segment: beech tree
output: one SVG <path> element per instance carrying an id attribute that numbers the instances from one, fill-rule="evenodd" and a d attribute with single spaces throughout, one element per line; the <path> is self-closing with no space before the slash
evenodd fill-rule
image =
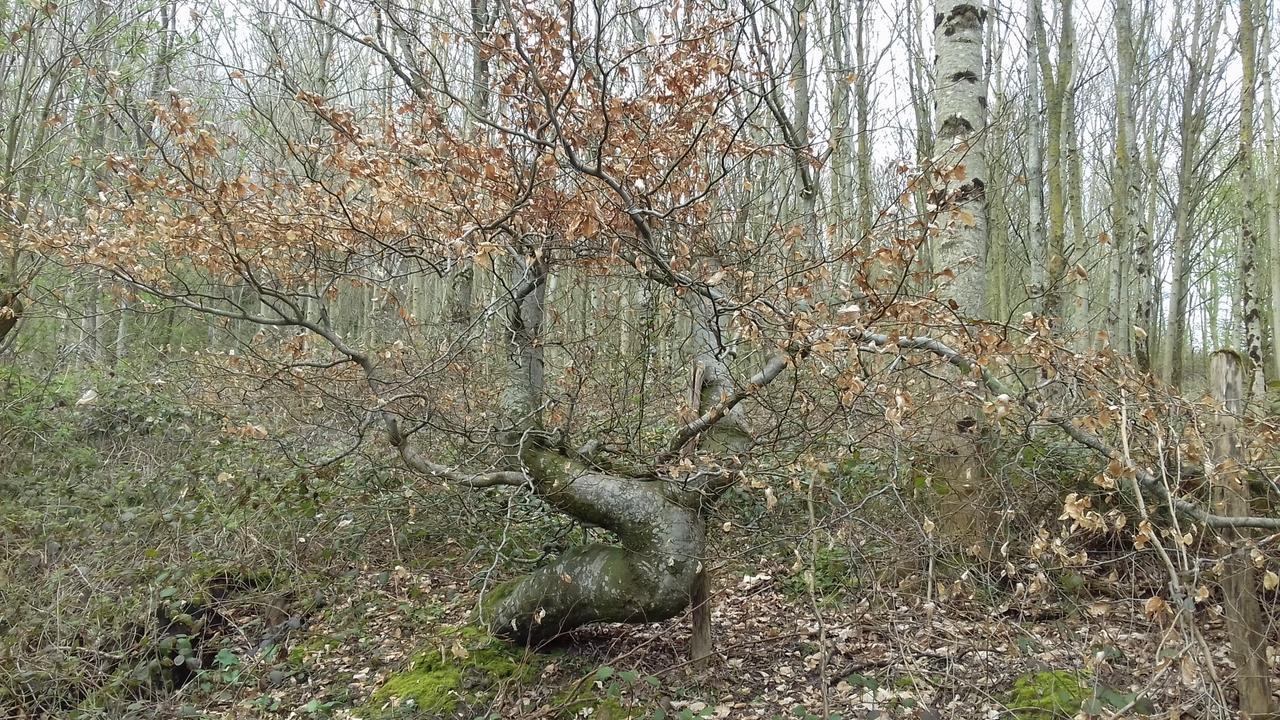
<path id="1" fill-rule="evenodd" d="M 507 496 L 590 529 L 591 539 L 502 586 L 485 586 L 479 616 L 496 635 L 535 645 L 590 622 L 662 620 L 708 604 L 709 541 L 724 496 L 752 485 L 762 466 L 787 479 L 817 454 L 855 453 L 859 422 L 901 439 L 920 429 L 936 439 L 920 466 L 993 511 L 980 440 L 987 432 L 1021 438 L 1053 427 L 1104 459 L 1112 489 L 1117 478 L 1206 528 L 1279 525 L 1273 518 L 1212 514 L 1166 468 L 1167 428 L 1155 420 L 1149 339 L 1166 323 L 1167 378 L 1181 384 L 1192 345 L 1218 343 L 1237 322 L 1260 344 L 1255 284 L 1235 315 L 1203 302 L 1230 261 L 1225 228 L 1240 228 L 1223 182 L 1222 122 L 1208 122 L 1225 86 L 1217 50 L 1225 14 L 1212 0 L 1199 0 L 1178 20 L 1181 63 L 1147 71 L 1164 37 L 1149 10 L 1116 3 L 1115 128 L 1106 102 L 1076 102 L 1092 33 L 1076 35 L 1071 1 L 1056 3 L 1057 33 L 1034 1 L 1027 16 L 990 21 L 990 7 L 960 0 L 905 3 L 908 88 L 902 109 L 877 104 L 875 5 L 861 0 L 725 7 L 704 1 L 648 7 L 625 1 L 550 5 L 473 0 L 460 10 L 380 1 L 291 1 L 256 6 L 247 42 L 226 48 L 206 38 L 201 52 L 228 56 L 185 73 L 171 51 L 179 33 L 173 3 L 160 5 L 163 68 L 126 87 L 87 84 L 83 96 L 111 111 L 82 121 L 104 162 L 75 177 L 94 188 L 81 216 L 50 217 L 38 254 L 83 275 L 69 306 L 83 312 L 84 363 L 102 363 L 103 311 L 117 303 L 156 312 L 193 311 L 230 384 L 244 377 L 328 418 L 340 453 L 377 447 L 438 492 Z M 1089 287 L 1070 264 L 1089 255 L 1089 196 L 1110 199 L 1109 280 Z M 1237 146 L 1242 191 L 1251 187 L 1252 122 L 1242 118 Z M 904 111 L 902 158 L 875 147 L 896 111 Z M 17 316 L 16 294 L 0 287 L 0 341 Z M 1064 516 L 1098 531 L 1101 516 L 1074 500 Z M 1062 330 L 1106 328 L 1090 351 Z M 1078 281 L 1082 315 L 1068 324 L 1065 292 Z M 989 23 L 1006 39 L 1027 28 L 1024 48 L 988 40 Z M 1141 423 L 1125 416 L 1132 397 L 1144 403 Z M 1175 219 L 1166 238 L 1159 217 L 1168 208 Z M 1028 84 L 1010 91 L 1004 72 Z M 1180 104 L 1159 100 L 1178 86 Z"/>
<path id="2" fill-rule="evenodd" d="M 197 106 L 176 94 L 152 106 L 157 128 L 143 157 L 115 156 L 110 166 L 128 189 L 127 200 L 95 210 L 93 242 L 79 251 L 135 288 L 208 315 L 296 333 L 283 355 L 251 340 L 248 362 L 282 363 L 283 377 L 328 388 L 373 421 L 409 468 L 447 487 L 479 489 L 498 486 L 522 488 L 558 512 L 613 534 L 619 542 L 578 547 L 506 587 L 490 589 L 482 615 L 495 633 L 534 644 L 589 622 L 655 620 L 674 616 L 688 606 L 706 556 L 706 511 L 734 483 L 754 444 L 744 405 L 834 331 L 794 308 L 796 287 L 755 281 L 740 265 L 741 254 L 771 250 L 728 246 L 714 224 L 716 194 L 756 147 L 746 139 L 746 124 L 760 116 L 762 82 L 738 67 L 747 27 L 694 5 L 667 25 L 671 41 L 638 48 L 612 43 L 618 7 L 569 5 L 567 13 L 503 5 L 492 29 L 468 36 L 496 83 L 494 107 L 456 89 L 449 76 L 391 41 L 413 22 L 402 8 L 373 4 L 381 25 L 362 31 L 357 5 L 322 14 L 298 3 L 297 17 L 344 39 L 350 49 L 383 61 L 405 89 L 392 119 L 383 122 L 334 105 L 326 95 L 297 86 L 297 101 L 324 124 L 325 134 L 289 151 L 314 172 L 299 180 L 286 171 L 228 172 L 227 155 L 239 141 L 202 120 Z M 553 279 L 575 269 L 630 277 L 661 288 L 680 304 L 691 328 L 686 353 L 692 400 L 659 444 L 620 449 L 609 440 L 609 427 L 576 415 L 572 377 L 595 370 L 589 360 L 552 354 L 547 299 Z M 480 318 L 501 325 L 500 342 L 483 342 L 481 324 L 434 326 L 416 319 L 399 283 L 380 280 L 391 267 L 446 276 L 458 263 L 488 269 L 496 292 Z M 400 337 L 388 346 L 346 334 L 325 309 L 329 300 L 374 282 L 399 311 Z M 435 381 L 458 372 L 501 380 L 495 389 L 473 388 L 464 402 Z M 787 263 L 796 236 L 784 227 L 773 240 Z M 762 363 L 734 361 L 746 345 L 768 350 Z M 637 87 L 632 75 L 637 52 L 647 59 L 646 87 Z M 748 108 L 741 118 L 728 111 L 735 102 Z"/>
<path id="3" fill-rule="evenodd" d="M 380 62 L 397 82 L 367 107 L 336 102 L 327 72 L 308 76 L 272 58 L 259 78 L 254 68 L 231 70 L 227 81 L 253 99 L 263 86 L 293 92 L 292 110 L 255 99 L 249 121 L 226 129 L 204 119 L 202 106 L 175 89 L 134 119 L 148 141 L 144 151 L 112 155 L 108 165 L 119 190 L 90 210 L 89 229 L 66 233 L 63 256 L 110 272 L 137 293 L 256 331 L 240 335 L 231 368 L 350 418 L 354 446 L 375 431 L 409 469 L 448 492 L 506 488 L 606 534 L 606 541 L 578 546 L 508 584 L 487 589 L 480 616 L 495 634 L 534 645 L 589 622 L 669 619 L 705 597 L 708 522 L 720 498 L 759 462 L 786 464 L 789 449 L 773 439 L 800 432 L 831 443 L 833 422 L 866 401 L 892 423 L 905 420 L 912 394 L 898 383 L 869 386 L 862 354 L 921 352 L 920 367 L 958 368 L 962 381 L 921 395 L 966 414 L 946 431 L 972 435 L 978 418 L 1014 401 L 1005 387 L 977 363 L 1008 367 L 1010 342 L 984 325 L 985 212 L 983 11 L 955 1 L 943 7 L 934 116 L 940 156 L 927 179 L 935 213 L 916 219 L 869 256 L 858 232 L 834 248 L 815 242 L 819 175 L 813 171 L 802 82 L 786 97 L 784 80 L 804 75 L 802 52 L 776 68 L 766 55 L 781 42 L 802 48 L 806 9 L 798 9 L 785 39 L 763 16 L 727 17 L 712 7 L 692 3 L 672 12 L 600 5 L 552 9 L 499 5 L 489 31 L 462 33 L 464 47 L 419 47 L 427 21 L 390 4 L 295 5 L 272 19 L 270 37 L 285 38 L 293 25 L 339 42 L 332 56 Z M 567 282 L 589 299 L 597 284 L 622 281 L 644 285 L 688 330 L 676 362 L 633 402 L 608 403 L 626 361 L 573 339 L 591 314 L 560 313 Z M 735 205 L 748 192 L 748 213 L 776 213 L 780 187 L 758 196 L 750 161 L 776 154 L 799 181 L 789 211 L 743 234 Z M 418 302 L 424 275 L 447 295 L 460 265 L 478 272 L 477 314 L 469 320 Z M 493 87 L 485 103 L 436 57 L 450 52 L 484 58 Z M 378 334 L 339 307 L 352 294 L 365 312 L 389 310 Z M 627 16 L 638 11 L 668 39 L 636 43 Z M 969 394 L 977 381 L 1004 399 L 975 405 Z M 1048 336 L 1033 322 L 1036 353 L 1056 354 Z M 932 249 L 932 269 L 917 264 L 922 242 Z M 921 326 L 942 328 L 942 340 L 914 335 Z M 246 151 L 273 163 L 230 161 Z M 915 287 L 930 299 L 917 303 L 902 289 Z M 915 204 L 909 189 L 899 196 L 900 209 Z"/>

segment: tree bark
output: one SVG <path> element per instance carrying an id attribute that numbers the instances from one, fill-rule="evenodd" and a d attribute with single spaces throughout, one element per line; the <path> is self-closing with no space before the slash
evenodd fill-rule
<path id="1" fill-rule="evenodd" d="M 1174 210 L 1174 239 L 1167 336 L 1164 361 L 1165 380 L 1176 389 L 1183 382 L 1192 237 L 1195 210 L 1203 196 L 1198 170 L 1207 101 L 1207 74 L 1213 67 L 1216 50 L 1216 40 L 1223 13 L 1217 11 L 1211 28 L 1205 28 L 1205 0 L 1193 0 L 1191 17 L 1184 30 L 1189 31 L 1187 59 L 1187 76 L 1182 95 L 1179 125 L 1180 153 L 1177 174 L 1178 197 Z"/>
<path id="2" fill-rule="evenodd" d="M 1032 0 L 1033 15 L 1038 18 L 1035 29 L 1039 61 L 1046 94 L 1047 137 L 1045 157 L 1049 192 L 1048 211 L 1049 230 L 1045 266 L 1045 279 L 1043 313 L 1060 324 L 1065 315 L 1063 296 L 1066 264 L 1067 204 L 1066 191 L 1066 164 L 1064 154 L 1066 100 L 1072 80 L 1074 47 L 1072 23 L 1072 0 L 1061 0 L 1062 25 L 1056 62 L 1050 62 L 1047 35 L 1039 5 L 1041 0 Z"/>
<path id="3" fill-rule="evenodd" d="M 23 307 L 20 297 L 16 291 L 0 290 L 0 343 L 3 343 L 6 337 L 16 326 L 22 315 Z"/>
<path id="4" fill-rule="evenodd" d="M 987 169 L 982 136 L 986 129 L 986 106 L 983 58 L 985 11 L 968 0 L 936 0 L 935 141 L 942 150 L 938 163 L 939 179 L 934 189 L 935 204 L 938 208 L 938 234 L 932 241 L 935 272 L 954 272 L 954 277 L 941 281 L 942 292 L 957 304 L 961 313 L 971 317 L 983 317 L 985 308 L 985 264 L 987 219 L 985 190 Z"/>
<path id="5" fill-rule="evenodd" d="M 484 603 L 483 618 L 495 635 L 535 646 L 578 627 L 595 622 L 645 622 L 672 618 L 688 608 L 705 551 L 705 526 L 695 509 L 674 501 L 663 492 L 661 483 L 604 475 L 546 451 L 526 451 L 525 459 L 536 479 L 539 495 L 556 509 L 576 519 L 608 529 L 618 535 L 622 546 L 596 544 L 570 549 L 553 562 L 492 592 Z"/>
<path id="6" fill-rule="evenodd" d="M 692 611 L 692 633 L 690 643 L 690 656 L 693 666 L 698 669 L 704 669 L 708 666 L 714 647 L 712 620 L 712 575 L 709 566 L 704 565 L 695 582 L 691 599 Z"/>
<path id="7" fill-rule="evenodd" d="M 1132 0 L 1117 0 L 1114 17 L 1117 61 L 1115 158 L 1112 181 L 1112 245 L 1108 315 L 1108 326 L 1113 342 L 1122 348 L 1132 347 L 1138 368 L 1144 372 L 1151 371 L 1150 335 L 1153 331 L 1149 285 L 1153 261 L 1150 244 L 1137 238 L 1138 154 L 1135 99 L 1136 83 L 1135 76 L 1136 54 L 1132 24 Z M 1129 292 L 1128 263 L 1131 256 L 1134 260 L 1137 290 L 1136 318 L 1131 318 L 1138 330 L 1133 332 L 1132 344 L 1121 341 L 1130 336 L 1128 305 Z"/>
<path id="8" fill-rule="evenodd" d="M 961 317 L 984 318 L 987 228 L 986 188 L 987 168 L 982 137 L 986 130 L 983 55 L 985 11 L 972 3 L 955 0 L 937 0 L 935 34 L 936 62 L 935 113 L 937 142 L 941 149 L 933 195 L 938 211 L 937 234 L 933 239 L 933 258 L 938 293 Z M 992 499 L 985 477 L 978 410 L 966 401 L 954 402 L 939 421 L 943 435 L 938 472 L 951 489 L 949 501 L 962 510 L 942 519 L 941 531 L 966 544 L 975 518 L 984 516 Z"/>
<path id="9" fill-rule="evenodd" d="M 1237 688 L 1242 716 L 1250 718 L 1270 718 L 1273 710 L 1270 687 L 1270 671 L 1266 658 L 1267 637 L 1266 624 L 1256 593 L 1256 580 L 1250 555 L 1237 545 L 1248 537 L 1248 531 L 1224 529 L 1218 535 L 1225 544 L 1225 568 L 1220 582 L 1233 659 L 1237 669 Z M 1210 364 L 1211 393 L 1218 407 L 1215 419 L 1216 432 L 1212 472 L 1215 513 L 1247 518 L 1250 504 L 1249 488 L 1236 433 L 1236 425 L 1244 409 L 1245 393 L 1245 376 L 1240 356 L 1232 351 L 1218 351 L 1212 356 Z"/>
<path id="10" fill-rule="evenodd" d="M 1270 249 L 1270 319 L 1272 344 L 1270 348 L 1271 380 L 1280 379 L 1280 144 L 1276 123 L 1276 108 L 1273 95 L 1270 53 L 1263 53 L 1263 61 L 1261 69 L 1263 93 L 1263 120 L 1268 171 L 1264 175 L 1267 179 L 1263 190 L 1268 244 Z M 1270 23 L 1264 25 L 1263 48 L 1270 48 Z"/>
<path id="11" fill-rule="evenodd" d="M 988 213 L 987 288 L 987 316 L 994 318 L 1006 318 L 1011 311 L 1010 274 L 1017 271 L 1010 266 L 1011 224 L 1009 201 L 1017 173 L 1007 166 L 996 169 L 992 168 L 986 189 Z M 988 79 L 987 97 L 995 107 L 1003 107 L 1006 98 L 1003 71 L 1003 55 L 1008 25 L 1001 22 L 996 0 L 985 0 L 985 6 L 995 25 L 989 32 L 991 42 L 987 43 L 986 66 L 991 69 Z M 1012 144 L 1006 127 L 991 127 L 988 132 L 988 149 L 994 145 L 1008 147 Z"/>
<path id="12" fill-rule="evenodd" d="M 1242 197 L 1240 293 L 1242 315 L 1245 333 L 1245 353 L 1250 362 L 1248 396 L 1251 402 L 1261 403 L 1265 395 L 1265 387 L 1261 309 L 1258 300 L 1261 284 L 1261 274 L 1259 266 L 1258 209 L 1257 179 L 1254 164 L 1254 133 L 1257 75 L 1257 18 L 1253 0 L 1241 0 L 1240 49 L 1242 62 L 1241 107 L 1238 163 L 1240 170 L 1240 193 Z"/>
<path id="13" fill-rule="evenodd" d="M 906 0 L 909 53 L 911 63 L 907 77 L 915 123 L 915 148 L 917 166 L 927 169 L 932 160 L 935 143 L 933 120 L 929 101 L 932 95 L 931 75 L 926 57 L 922 32 L 924 8 L 922 0 Z M 914 195 L 917 217 L 924 219 L 930 217 L 929 204 L 930 188 L 924 183 L 918 183 Z M 923 249 L 925 260 L 930 260 L 931 248 L 926 244 Z"/>
<path id="14" fill-rule="evenodd" d="M 1031 278 L 1028 295 L 1038 303 L 1042 311 L 1049 282 L 1047 271 L 1048 246 L 1046 240 L 1044 218 L 1044 165 L 1042 141 L 1041 99 L 1041 70 L 1038 59 L 1038 42 L 1031 39 L 1039 37 L 1042 31 L 1041 6 L 1040 0 L 1031 0 L 1028 4 L 1028 12 L 1026 72 L 1028 89 L 1025 103 L 1027 119 L 1026 143 L 1027 147 L 1026 179 L 1028 220 L 1028 240 L 1031 269 Z"/>
<path id="15" fill-rule="evenodd" d="M 873 70 L 871 66 L 867 41 L 867 10 L 868 0 L 854 0 L 855 20 L 855 60 L 857 64 L 857 75 L 855 83 L 855 111 L 857 142 L 857 208 L 859 244 L 863 251 L 869 253 L 871 249 L 871 237 L 876 211 L 873 193 L 872 176 L 873 157 L 871 147 L 873 130 L 871 126 L 871 102 L 869 94 Z"/>
<path id="16" fill-rule="evenodd" d="M 851 74 L 862 71 L 851 69 L 848 48 L 848 21 L 843 0 L 830 0 L 828 35 L 830 39 L 830 73 L 829 77 L 830 95 L 831 150 L 829 190 L 833 217 L 835 247 L 841 252 L 853 245 L 863 249 L 865 237 L 858 237 L 854 243 L 850 243 L 851 233 L 848 226 L 852 218 L 860 216 L 861 208 L 855 207 L 850 189 L 853 185 L 850 173 L 852 152 L 851 146 L 849 89 L 851 82 L 861 82 L 861 75 L 854 79 Z"/>

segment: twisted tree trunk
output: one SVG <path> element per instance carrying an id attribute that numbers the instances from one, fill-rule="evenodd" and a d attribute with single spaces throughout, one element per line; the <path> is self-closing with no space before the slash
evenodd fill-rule
<path id="1" fill-rule="evenodd" d="M 484 604 L 483 620 L 495 635 L 535 646 L 587 623 L 656 621 L 675 617 L 689 606 L 705 552 L 705 526 L 697 509 L 669 496 L 660 482 L 605 475 L 544 450 L 529 454 L 530 468 L 543 477 L 537 491 L 553 507 L 579 520 L 606 528 L 620 537 L 621 546 L 594 544 L 570 549 L 553 562 L 490 593 Z"/>
<path id="2" fill-rule="evenodd" d="M 571 549 L 549 564 L 492 591 L 482 604 L 481 619 L 495 635 L 534 646 L 586 624 L 597 622 L 646 622 L 671 618 L 687 610 L 701 592 L 706 544 L 704 512 L 734 481 L 752 442 L 740 403 L 742 396 L 731 375 L 732 347 L 725 342 L 724 312 L 710 286 L 688 288 L 682 295 L 693 324 L 690 346 L 698 418 L 675 437 L 669 452 L 658 459 L 657 466 L 679 453 L 695 456 L 696 473 L 680 480 L 606 473 L 580 457 L 538 446 L 536 412 L 542 376 L 530 373 L 529 351 L 538 346 L 541 301 L 536 287 L 546 275 L 533 268 L 516 287 L 510 319 L 512 341 L 508 417 L 525 419 L 516 423 L 507 443 L 518 453 L 521 473 L 529 478 L 536 494 L 553 508 L 581 522 L 605 528 L 618 536 L 620 545 L 593 544 Z M 719 268 L 714 260 L 703 260 L 704 272 L 709 275 Z M 783 364 L 773 364 L 764 370 L 778 373 Z"/>

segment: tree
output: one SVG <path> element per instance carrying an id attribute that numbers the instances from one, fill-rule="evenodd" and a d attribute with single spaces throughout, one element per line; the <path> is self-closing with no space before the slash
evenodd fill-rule
<path id="1" fill-rule="evenodd" d="M 988 488 L 983 444 L 1020 405 L 1027 413 L 1019 433 L 1050 423 L 1114 463 L 1144 489 L 1201 521 L 1218 523 L 1143 467 L 1159 465 L 1157 436 L 1139 459 L 1108 445 L 1117 406 L 1151 391 L 1112 347 L 1096 353 L 1067 346 L 1047 315 L 1065 316 L 1060 293 L 1085 232 L 1085 187 L 1103 187 L 1112 167 L 1113 265 L 1122 271 L 1162 201 L 1181 210 L 1175 236 L 1181 289 L 1168 317 L 1208 315 L 1207 337 L 1239 319 L 1194 301 L 1228 285 L 1225 233 L 1234 233 L 1223 153 L 1208 123 L 1220 87 L 1213 50 L 1222 14 L 1196 0 L 1206 27 L 1186 25 L 1193 88 L 1182 107 L 1178 189 L 1164 188 L 1163 103 L 1137 100 L 1139 39 L 1124 40 L 1118 69 L 1116 161 L 1075 151 L 1111 146 L 1090 102 L 1072 123 L 1077 84 L 1070 2 L 1061 5 L 1056 63 L 1038 3 L 1028 19 L 1028 97 L 1016 97 L 993 70 L 995 97 L 1009 100 L 987 117 L 986 9 L 958 0 L 938 0 L 935 26 L 916 1 L 906 13 L 934 31 L 933 77 L 913 26 L 909 75 L 916 126 L 903 128 L 901 173 L 872 187 L 872 80 L 846 76 L 874 68 L 868 3 L 755 4 L 730 17 L 712 2 L 638 8 L 628 0 L 529 7 L 477 0 L 451 12 L 401 2 L 295 2 L 258 7 L 252 41 L 222 66 L 225 95 L 192 93 L 199 72 L 174 62 L 172 92 L 127 85 L 98 97 L 141 142 L 120 143 L 112 124 L 84 123 L 109 150 L 83 217 L 62 217 L 62 233 L 42 251 L 93 278 L 111 273 L 149 313 L 182 307 L 211 319 L 198 330 L 234 373 L 334 413 L 324 430 L 341 441 L 301 452 L 389 454 L 437 492 L 512 498 L 513 505 L 563 515 L 584 529 L 587 541 L 508 583 L 486 587 L 480 615 L 496 634 L 535 644 L 589 622 L 667 619 L 706 602 L 713 514 L 726 492 L 753 490 L 745 477 L 787 477 L 818 453 L 854 453 L 856 421 L 891 428 L 897 444 L 913 411 L 947 436 L 920 465 L 964 494 Z M 1003 190 L 1019 183 L 1012 135 L 1009 108 L 1028 108 L 1029 151 L 1039 151 L 1040 81 L 1047 85 L 1051 258 L 1044 313 L 1004 289 L 988 294 L 987 269 L 1015 278 L 1030 269 L 1008 250 L 1020 228 L 1040 226 L 1043 208 L 1011 201 L 988 219 L 989 180 Z M 853 37 L 833 33 L 827 84 L 813 81 L 823 12 L 854 17 Z M 1131 289 L 1113 278 L 1111 329 L 1130 325 L 1126 303 L 1154 299 L 1154 282 Z M 1066 388 L 1061 394 L 1008 385 L 1029 378 Z M 875 197 L 892 198 L 880 225 L 870 206 Z M 1000 252 L 988 254 L 988 223 L 998 224 Z M 988 299 L 1015 319 L 988 322 Z M 1122 2 L 1116 19 L 1119 38 L 1133 12 Z M 1140 107 L 1152 126 L 1137 132 Z M 858 148 L 843 147 L 851 125 Z"/>
<path id="2" fill-rule="evenodd" d="M 954 301 L 962 315 L 978 318 L 983 317 L 985 304 L 986 212 L 985 190 L 987 169 L 982 140 L 986 125 L 986 106 L 983 58 L 984 10 L 964 0 L 938 0 L 935 7 L 937 22 L 935 28 L 935 141 L 941 150 L 936 166 L 941 182 L 934 189 L 935 204 L 938 208 L 938 235 L 931 241 L 935 269 L 951 276 L 942 283 L 945 295 Z"/>
<path id="3" fill-rule="evenodd" d="M 375 418 L 407 467 L 449 488 L 520 488 L 557 512 L 612 533 L 619 542 L 579 546 L 510 585 L 490 590 L 482 615 L 496 634 L 535 644 L 585 623 L 669 618 L 687 609 L 706 560 L 706 513 L 735 481 L 754 443 L 743 404 L 796 364 L 826 332 L 800 311 L 781 311 L 796 288 L 781 287 L 746 303 L 733 294 L 752 280 L 713 223 L 716 195 L 750 151 L 742 129 L 763 104 L 751 101 L 745 120 L 726 112 L 745 92 L 734 82 L 736 43 L 745 27 L 721 22 L 709 8 L 692 8 L 671 44 L 646 46 L 653 77 L 638 93 L 628 81 L 631 66 L 609 36 L 602 8 L 571 6 L 568 16 L 507 7 L 482 49 L 500 71 L 502 104 L 479 116 L 469 99 L 453 95 L 446 77 L 373 34 L 357 32 L 355 16 L 322 15 L 296 4 L 300 17 L 388 64 L 408 91 L 395 122 L 332 105 L 299 81 L 296 101 L 328 130 L 301 159 L 309 174 L 228 172 L 227 155 L 241 144 L 203 124 L 193 103 L 178 97 L 153 106 L 158 128 L 142 157 L 112 159 L 125 194 L 99 212 L 119 230 L 93 239 L 81 256 L 135 287 L 200 313 L 288 331 L 284 354 L 251 343 L 248 355 L 282 367 Z M 567 378 L 603 370 L 587 360 L 553 356 L 547 345 L 555 322 L 545 306 L 551 280 L 576 269 L 637 279 L 663 289 L 682 306 L 691 328 L 687 360 L 696 400 L 662 443 L 619 451 L 607 438 L 617 419 L 577 417 Z M 453 257 L 490 270 L 497 296 L 485 313 L 502 321 L 502 343 L 496 351 L 400 310 L 397 343 L 345 333 L 328 310 L 330 302 L 403 263 L 442 275 Z M 467 403 L 451 394 L 443 378 L 459 371 L 494 380 L 493 391 L 472 387 Z M 755 368 L 740 368 L 738 333 L 776 350 Z M 385 23 L 408 25 L 401 9 L 378 5 Z M 455 130 L 462 113 L 489 132 L 469 135 Z M 804 144 L 792 138 L 791 153 L 804 154 Z M 773 242 L 795 242 L 789 228 Z M 478 418 L 466 409 L 483 400 Z M 802 210 L 796 228 L 812 222 Z M 158 261 L 137 264 L 138 253 Z"/>
<path id="4" fill-rule="evenodd" d="M 1263 26 L 1263 59 L 1261 73 L 1263 92 L 1263 123 L 1265 136 L 1267 179 L 1262 189 L 1266 218 L 1267 235 L 1270 249 L 1270 269 L 1271 329 L 1272 347 L 1270 355 L 1272 380 L 1280 379 L 1280 312 L 1275 308 L 1280 302 L 1280 145 L 1276 124 L 1277 109 L 1274 101 L 1272 67 L 1270 56 L 1272 22 L 1266 22 Z"/>
<path id="5" fill-rule="evenodd" d="M 1036 40 L 1038 62 L 1046 96 L 1047 136 L 1046 160 L 1048 169 L 1047 183 L 1049 190 L 1048 214 L 1049 228 L 1045 259 L 1045 276 L 1043 312 L 1046 316 L 1060 320 L 1066 319 L 1063 297 L 1066 282 L 1067 250 L 1067 159 L 1064 145 L 1068 135 L 1067 127 L 1076 120 L 1067 114 L 1070 107 L 1069 96 L 1072 90 L 1075 47 L 1072 11 L 1072 0 L 1060 0 L 1061 31 L 1058 39 L 1056 60 L 1050 60 L 1050 49 L 1039 0 L 1031 0 L 1031 14 Z"/>
<path id="6" fill-rule="evenodd" d="M 936 3 L 935 50 L 935 140 L 940 150 L 932 196 L 937 210 L 936 228 L 929 229 L 937 295 L 961 320 L 960 337 L 971 331 L 963 325 L 984 317 L 986 297 L 985 273 L 987 234 L 986 192 L 987 168 L 983 138 L 986 128 L 986 105 L 983 54 L 985 11 L 967 2 L 941 0 Z M 943 533 L 969 543 L 985 524 L 991 497 L 984 479 L 978 411 L 967 402 L 955 403 L 943 417 L 944 449 L 939 472 L 950 485 L 949 500 L 955 504 L 943 527 Z"/>
<path id="7" fill-rule="evenodd" d="M 1239 138 L 1239 188 L 1242 204 L 1240 243 L 1241 251 L 1241 311 L 1245 332 L 1244 343 L 1246 355 L 1250 362 L 1248 397 L 1255 403 L 1260 403 L 1265 395 L 1264 360 L 1262 346 L 1263 323 L 1259 301 L 1261 282 L 1260 257 L 1258 191 L 1254 162 L 1255 150 L 1254 146 L 1256 95 L 1258 77 L 1257 14 L 1252 0 L 1241 0 L 1239 41 L 1242 67 L 1240 129 Z"/>
<path id="8" fill-rule="evenodd" d="M 1137 299 L 1133 326 L 1137 328 L 1132 344 L 1136 363 L 1145 373 L 1151 370 L 1152 294 L 1149 288 L 1153 262 L 1150 241 L 1138 243 L 1138 207 L 1139 185 L 1137 181 L 1139 164 L 1135 98 L 1136 83 L 1135 76 L 1136 54 L 1132 22 L 1133 18 L 1132 3 L 1128 0 L 1117 0 L 1114 13 L 1116 52 L 1116 77 L 1115 86 L 1116 120 L 1115 158 L 1111 185 L 1112 189 L 1111 214 L 1113 227 L 1107 315 L 1109 332 L 1116 338 L 1128 337 L 1130 317 L 1125 307 L 1129 297 L 1128 259 L 1133 258 Z"/>
<path id="9" fill-rule="evenodd" d="M 1033 0 L 1028 5 L 1026 57 L 1026 74 L 1027 86 L 1025 102 L 1027 123 L 1026 138 L 1026 175 L 1029 253 L 1032 264 L 1031 295 L 1040 299 L 1042 312 L 1045 307 L 1050 280 L 1048 270 L 1049 247 L 1046 240 L 1044 206 L 1045 171 L 1043 153 L 1043 131 L 1041 117 L 1042 92 L 1041 83 L 1044 71 L 1040 65 L 1039 39 L 1043 33 L 1042 2 Z"/>
<path id="10" fill-rule="evenodd" d="M 1183 53 L 1186 69 L 1179 109 L 1178 134 L 1179 150 L 1174 211 L 1173 249 L 1167 335 L 1163 367 L 1164 378 L 1175 387 L 1180 387 L 1183 381 L 1190 277 L 1193 257 L 1196 249 L 1192 245 L 1197 211 L 1204 196 L 1204 185 L 1201 175 L 1205 162 L 1204 135 L 1213 90 L 1217 80 L 1212 71 L 1215 64 L 1222 13 L 1219 5 L 1206 6 L 1206 0 L 1192 0 L 1191 16 L 1185 23 L 1185 49 Z"/>
<path id="11" fill-rule="evenodd" d="M 1268 718 L 1274 709 L 1270 688 L 1270 673 L 1266 657 L 1266 623 L 1258 599 L 1254 567 L 1242 551 L 1229 551 L 1221 583 L 1224 596 L 1223 602 L 1233 658 L 1237 668 L 1237 688 L 1244 717 Z M 1250 513 L 1250 492 L 1248 480 L 1240 476 L 1242 453 L 1236 428 L 1250 395 L 1240 355 L 1232 351 L 1217 351 L 1211 356 L 1209 377 L 1211 394 L 1216 405 L 1211 459 L 1214 502 L 1222 512 L 1245 517 Z M 1248 537 L 1247 531 L 1227 529 L 1221 533 L 1221 540 L 1228 545 Z M 1245 0 L 1242 10 L 1250 11 L 1249 0 Z"/>

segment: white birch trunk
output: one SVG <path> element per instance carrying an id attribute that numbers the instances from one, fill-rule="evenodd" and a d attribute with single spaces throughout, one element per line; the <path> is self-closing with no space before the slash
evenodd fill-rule
<path id="1" fill-rule="evenodd" d="M 939 149 L 939 178 L 934 191 L 935 204 L 939 207 L 938 218 L 939 233 L 932 241 L 934 267 L 941 275 L 940 289 L 943 295 L 956 302 L 962 315 L 981 318 L 984 314 L 987 218 L 985 187 L 988 173 L 982 138 L 986 128 L 986 107 L 983 54 L 985 11 L 966 0 L 936 0 L 935 54 L 935 141 Z"/>

